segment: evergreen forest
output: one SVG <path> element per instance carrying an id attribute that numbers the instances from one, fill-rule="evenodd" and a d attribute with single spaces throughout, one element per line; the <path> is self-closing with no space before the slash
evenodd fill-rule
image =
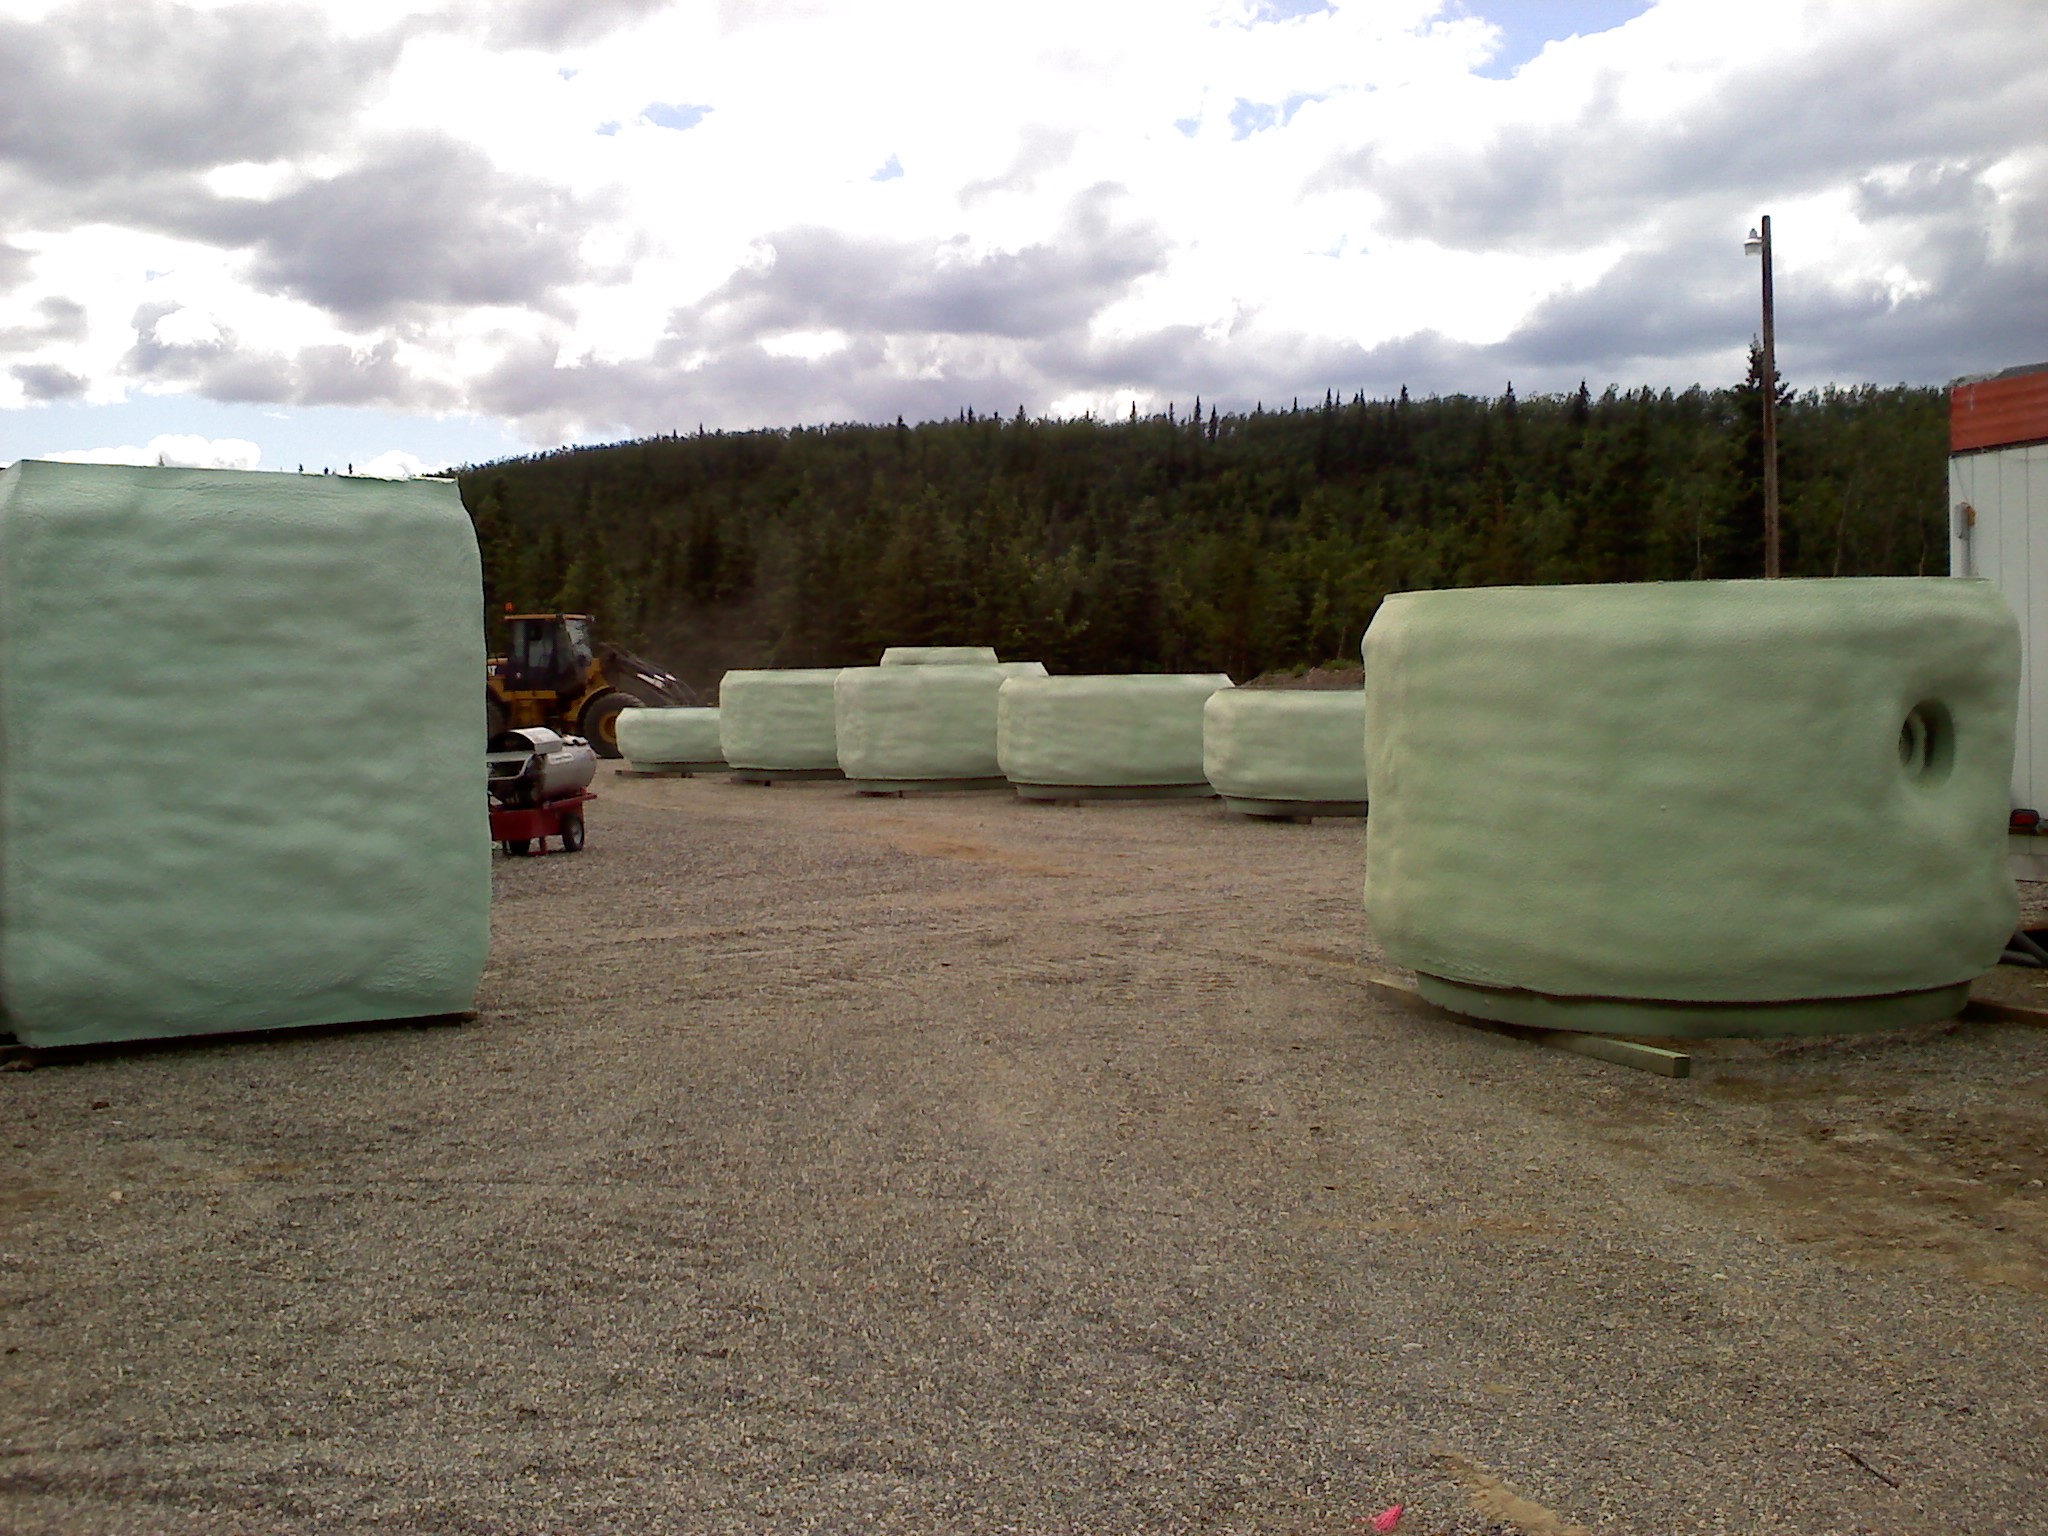
<path id="1" fill-rule="evenodd" d="M 1047 420 L 963 412 L 951 421 L 686 434 L 502 461 L 457 472 L 484 553 L 487 611 L 589 611 L 603 631 L 709 691 L 727 667 L 864 664 L 890 644 L 994 644 L 1005 658 L 1042 660 L 1054 672 L 1222 670 L 1236 677 L 1356 660 L 1361 636 L 1387 593 L 1450 586 L 1757 577 L 1763 566 L 1762 368 L 1754 349 L 1749 377 L 1735 388 L 1517 395 L 1324 399 L 1228 416 L 1198 403 L 1148 418 Z M 1796 393 L 1779 386 L 1781 560 L 1785 575 L 1943 574 L 1946 568 L 1946 391 L 1863 386 Z"/>

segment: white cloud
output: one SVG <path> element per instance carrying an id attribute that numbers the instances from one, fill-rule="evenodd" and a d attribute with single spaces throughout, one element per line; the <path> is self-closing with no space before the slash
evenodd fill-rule
<path id="1" fill-rule="evenodd" d="M 154 340 L 169 347 L 206 347 L 219 345 L 223 339 L 223 330 L 217 321 L 203 311 L 195 308 L 180 307 L 160 316 L 151 328 L 150 333 Z"/>
<path id="2" fill-rule="evenodd" d="M 400 480 L 436 473 L 438 466 L 431 466 L 416 455 L 401 449 L 390 449 L 365 462 L 353 465 L 353 473 L 363 477 Z"/>
<path id="3" fill-rule="evenodd" d="M 843 350 L 848 344 L 848 337 L 840 330 L 824 331 L 795 331 L 761 337 L 760 344 L 763 350 L 776 357 L 798 358 L 808 361 L 815 361 Z"/>
<path id="4" fill-rule="evenodd" d="M 183 135 L 161 154 L 99 122 L 75 124 L 50 153 L 122 172 L 40 176 L 31 163 L 1 166 L 1 405 L 182 387 L 236 400 L 502 413 L 535 440 L 696 424 L 742 426 L 1112 398 L 1222 398 L 1339 388 L 1546 388 L 1591 379 L 1680 384 L 1734 376 L 1752 326 L 1754 272 L 1738 241 L 1761 211 L 1777 219 L 1782 349 L 1802 381 L 1948 375 L 2048 350 L 2043 164 L 2048 164 L 2048 34 L 2023 6 L 1967 0 L 1660 0 L 1624 26 L 1584 37 L 1561 5 L 1554 39 L 1506 79 L 1481 77 L 1514 0 L 1336 0 L 1319 10 L 1234 0 L 1047 0 L 1030 7 L 613 0 L 338 0 L 311 7 L 206 3 L 206 44 L 223 69 L 300 69 L 296 35 L 345 40 L 360 76 L 303 101 L 246 106 L 253 142 L 230 141 L 208 125 L 204 83 L 151 78 L 148 114 Z M 49 24 L 90 38 L 87 8 L 36 1 Z M 54 303 L 85 316 L 60 334 L 39 319 Z M 135 0 L 156 26 L 191 12 Z"/>
<path id="5" fill-rule="evenodd" d="M 152 438 L 148 444 L 48 452 L 37 457 L 63 462 L 116 465 L 167 466 L 172 467 L 253 470 L 261 463 L 261 451 L 256 443 L 237 439 L 208 439 L 200 436 L 167 434 Z"/>

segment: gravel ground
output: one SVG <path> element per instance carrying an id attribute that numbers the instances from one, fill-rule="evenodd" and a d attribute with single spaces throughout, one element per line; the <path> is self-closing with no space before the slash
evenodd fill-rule
<path id="1" fill-rule="evenodd" d="M 1845 1041 L 1703 1046 L 1692 1080 L 1663 1080 L 1384 1005 L 1366 990 L 1362 825 L 1245 823 L 1206 803 L 1048 807 L 990 795 L 870 801 L 836 786 L 607 779 L 584 854 L 498 862 L 494 954 L 476 1020 L 88 1052 L 0 1077 L 0 1529 L 12 1532 L 1346 1532 L 1395 1499 L 1410 1505 L 1402 1536 L 1508 1532 L 1469 1487 L 1484 1472 L 1600 1534 L 2048 1532 L 2048 1030 L 1960 1024 Z M 1989 986 L 2039 996 L 2034 974 L 2002 971 Z"/>

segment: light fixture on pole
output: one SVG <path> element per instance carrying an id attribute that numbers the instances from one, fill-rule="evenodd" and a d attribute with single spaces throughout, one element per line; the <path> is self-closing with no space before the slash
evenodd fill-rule
<path id="1" fill-rule="evenodd" d="M 1752 229 L 1743 246 L 1746 254 L 1762 256 L 1762 335 L 1763 371 L 1764 513 L 1765 535 L 1764 577 L 1779 577 L 1779 520 L 1776 431 L 1776 402 L 1777 376 L 1775 366 L 1771 219 L 1764 215 L 1759 229 Z"/>

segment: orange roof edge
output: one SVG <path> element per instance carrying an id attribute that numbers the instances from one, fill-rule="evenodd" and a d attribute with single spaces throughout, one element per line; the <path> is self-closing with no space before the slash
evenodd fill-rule
<path id="1" fill-rule="evenodd" d="M 1950 421 L 1952 454 L 2048 441 L 2048 362 L 2008 370 L 1995 374 L 1958 380 L 1952 387 Z"/>

